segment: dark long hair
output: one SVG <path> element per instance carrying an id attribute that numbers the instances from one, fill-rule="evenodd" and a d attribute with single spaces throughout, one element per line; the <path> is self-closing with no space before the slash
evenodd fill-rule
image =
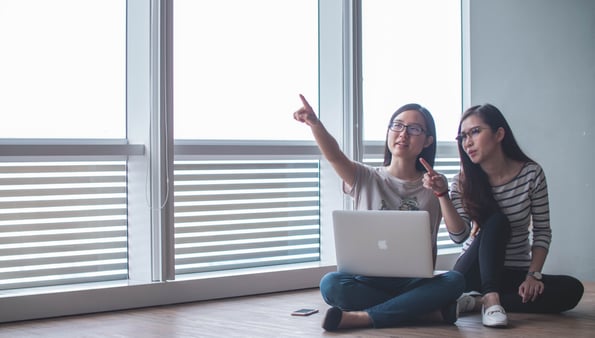
<path id="1" fill-rule="evenodd" d="M 389 121 L 385 142 L 384 166 L 390 165 L 392 158 L 392 154 L 389 149 L 388 144 L 388 136 L 389 130 L 388 128 L 396 117 L 396 116 L 405 111 L 412 110 L 418 111 L 422 116 L 425 122 L 426 128 L 425 137 L 432 136 L 433 140 L 432 144 L 424 148 L 418 156 L 416 160 L 416 170 L 424 172 L 425 170 L 424 166 L 419 162 L 419 158 L 423 158 L 432 166 L 434 165 L 436 152 L 436 139 L 437 141 L 435 123 L 432 114 L 427 109 L 416 103 L 411 103 L 402 106 L 393 113 Z"/>
<path id="2" fill-rule="evenodd" d="M 493 195 L 487 174 L 483 170 L 479 164 L 473 163 L 464 150 L 461 142 L 457 142 L 462 166 L 461 179 L 461 185 L 463 205 L 471 218 L 481 224 L 490 216 L 495 212 L 500 211 L 500 208 Z M 493 133 L 501 127 L 504 131 L 504 136 L 501 142 L 501 145 L 504 155 L 511 159 L 523 162 L 532 162 L 532 159 L 527 156 L 521 149 L 517 142 L 509 125 L 500 110 L 491 104 L 487 104 L 473 106 L 466 110 L 462 116 L 460 121 L 457 135 L 460 135 L 462 122 L 469 117 L 473 115 L 478 117 L 489 126 Z"/>

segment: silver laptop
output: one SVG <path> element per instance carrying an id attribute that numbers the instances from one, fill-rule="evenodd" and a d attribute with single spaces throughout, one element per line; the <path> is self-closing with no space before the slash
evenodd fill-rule
<path id="1" fill-rule="evenodd" d="M 387 210 L 369 211 L 335 210 L 332 215 L 333 220 L 336 256 L 338 271 L 352 274 L 368 276 L 399 277 L 422 277 L 426 278 L 435 276 L 433 264 L 429 215 L 427 211 L 401 211 Z"/>

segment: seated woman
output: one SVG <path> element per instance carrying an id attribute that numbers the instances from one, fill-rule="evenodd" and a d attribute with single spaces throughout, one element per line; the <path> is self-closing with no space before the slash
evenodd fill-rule
<path id="1" fill-rule="evenodd" d="M 447 194 L 440 198 L 444 219 L 452 239 L 459 243 L 464 242 L 463 251 L 453 268 L 465 275 L 466 291 L 478 291 L 482 298 L 462 297 L 466 302 L 461 310 L 477 310 L 481 307 L 483 325 L 490 327 L 508 326 L 507 312 L 558 313 L 574 308 L 582 297 L 584 290 L 582 283 L 571 276 L 541 274 L 552 238 L 546 177 L 542 167 L 526 155 L 519 147 L 503 114 L 493 105 L 485 104 L 471 107 L 462 116 L 457 137 L 462 166 L 462 172 L 453 180 L 450 198 Z M 442 176 L 428 167 L 428 172 L 424 178 L 424 185 L 435 191 L 446 191 L 447 185 Z"/>
<path id="2" fill-rule="evenodd" d="M 430 163 L 434 162 L 436 150 L 436 132 L 433 117 L 426 109 L 417 104 L 405 105 L 392 114 L 387 127 L 384 166 L 372 167 L 349 159 L 340 149 L 335 139 L 330 135 L 305 99 L 301 96 L 303 107 L 294 113 L 295 119 L 309 126 L 322 153 L 343 181 L 343 191 L 354 199 L 356 209 L 363 210 L 405 209 L 410 210 L 428 210 L 432 224 L 433 253 L 436 258 L 436 241 L 438 229 L 442 216 L 436 195 L 423 187 L 422 180 L 424 169 L 418 159 L 423 158 Z M 440 319 L 452 324 L 458 319 L 457 300 L 464 288 L 464 277 L 454 270 L 431 278 L 404 278 L 372 277 L 333 272 L 324 276 L 320 283 L 320 290 L 325 301 L 332 306 L 327 312 L 322 327 L 330 331 L 346 328 L 363 327 L 382 327 L 395 326 L 418 319 Z"/>

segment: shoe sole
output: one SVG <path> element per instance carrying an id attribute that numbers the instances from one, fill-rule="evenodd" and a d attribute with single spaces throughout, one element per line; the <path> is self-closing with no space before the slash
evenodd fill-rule
<path id="1" fill-rule="evenodd" d="M 491 328 L 505 328 L 509 325 L 507 323 L 505 324 L 501 324 L 491 325 L 483 324 L 483 326 Z"/>

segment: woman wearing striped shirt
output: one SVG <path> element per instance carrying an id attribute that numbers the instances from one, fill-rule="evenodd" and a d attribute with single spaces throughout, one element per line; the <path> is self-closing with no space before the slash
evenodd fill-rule
<path id="1" fill-rule="evenodd" d="M 461 244 L 464 240 L 463 250 L 453 269 L 465 275 L 466 291 L 476 291 L 484 297 L 474 298 L 466 295 L 468 302 L 461 311 L 481 308 L 483 325 L 491 327 L 508 326 L 507 312 L 558 313 L 574 308 L 580 300 L 584 290 L 581 282 L 570 276 L 541 274 L 552 238 L 550 223 L 547 182 L 543 169 L 520 149 L 502 113 L 494 105 L 484 104 L 469 108 L 462 116 L 457 137 L 463 171 L 453 180 L 450 197 L 446 194 L 439 198 L 446 226 L 453 241 Z M 440 175 L 427 166 L 428 171 L 424 179 L 424 185 L 439 194 L 447 190 L 447 184 Z"/>

